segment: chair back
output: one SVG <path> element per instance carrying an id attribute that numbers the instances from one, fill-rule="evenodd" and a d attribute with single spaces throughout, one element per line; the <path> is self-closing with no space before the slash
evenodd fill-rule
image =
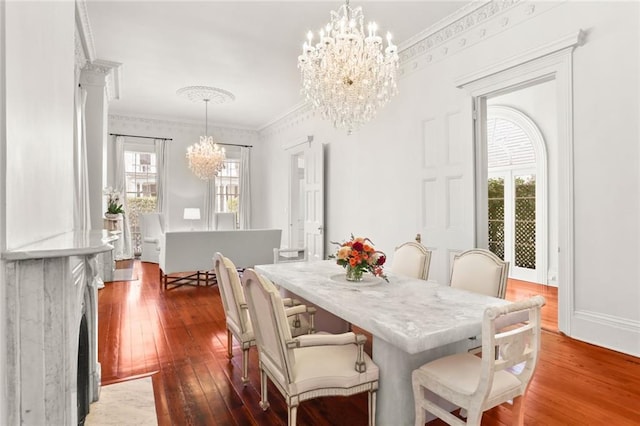
<path id="1" fill-rule="evenodd" d="M 391 269 L 394 273 L 420 279 L 427 280 L 428 278 L 431 256 L 431 252 L 424 246 L 417 242 L 408 242 L 397 247 L 394 253 Z"/>
<path id="2" fill-rule="evenodd" d="M 216 212 L 215 215 L 215 230 L 236 230 L 236 213 L 232 212 Z"/>
<path id="3" fill-rule="evenodd" d="M 308 257 L 308 251 L 306 247 L 299 248 L 273 248 L 274 256 L 274 264 L 277 263 L 298 262 L 307 261 Z"/>
<path id="4" fill-rule="evenodd" d="M 279 382 L 282 387 L 292 382 L 295 359 L 293 349 L 288 347 L 287 343 L 292 341 L 292 336 L 280 294 L 274 285 L 265 277 L 257 273 L 252 269 L 246 269 L 242 277 L 249 310 L 254 326 L 254 331 L 256 342 L 260 357 L 260 361 L 271 374 L 273 379 Z"/>
<path id="5" fill-rule="evenodd" d="M 157 239 L 159 240 L 161 236 L 164 232 L 164 224 L 163 215 L 160 213 L 146 213 L 140 215 L 139 218 L 141 237 L 143 241 L 151 239 L 155 240 Z"/>
<path id="6" fill-rule="evenodd" d="M 240 334 L 246 333 L 252 330 L 252 325 L 247 310 L 241 307 L 246 304 L 245 297 L 237 270 L 233 262 L 218 252 L 216 252 L 213 259 L 215 271 L 226 317 L 227 325 Z"/>
<path id="7" fill-rule="evenodd" d="M 510 369 L 512 374 L 521 382 L 520 389 L 523 394 L 536 368 L 540 346 L 540 316 L 541 308 L 545 303 L 544 297 L 538 295 L 531 298 L 512 303 L 506 305 L 490 307 L 485 310 L 483 318 L 481 376 L 477 393 L 488 394 L 494 381 L 493 376 L 500 371 Z"/>
<path id="8" fill-rule="evenodd" d="M 505 297 L 509 265 L 509 261 L 504 261 L 488 250 L 482 249 L 471 249 L 454 256 L 451 279 L 451 287 L 458 288 L 490 296 L 501 298 Z"/>

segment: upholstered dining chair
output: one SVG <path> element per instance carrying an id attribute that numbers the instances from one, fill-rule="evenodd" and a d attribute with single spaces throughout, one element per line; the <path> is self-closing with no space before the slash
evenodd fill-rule
<path id="1" fill-rule="evenodd" d="M 379 369 L 364 351 L 365 336 L 349 332 L 341 334 L 317 334 L 292 337 L 279 292 L 269 280 L 251 269 L 246 269 L 242 277 L 248 302 L 250 315 L 255 326 L 255 335 L 259 354 L 261 378 L 261 398 L 260 405 L 265 411 L 269 406 L 267 392 L 267 377 L 271 380 L 284 397 L 288 408 L 288 426 L 296 426 L 297 406 L 303 401 L 322 396 L 347 396 L 368 391 L 369 425 L 375 424 L 375 397 L 378 387 Z"/>
<path id="2" fill-rule="evenodd" d="M 431 251 L 419 242 L 406 242 L 395 249 L 391 266 L 391 271 L 398 274 L 420 279 L 426 280 L 428 279 L 431 256 Z"/>
<path id="3" fill-rule="evenodd" d="M 415 425 L 425 426 L 425 411 L 432 413 L 450 425 L 480 425 L 483 412 L 507 401 L 513 401 L 513 425 L 522 425 L 524 418 L 524 401 L 530 381 L 535 371 L 540 348 L 540 310 L 546 301 L 541 295 L 532 298 L 500 306 L 489 307 L 484 312 L 482 328 L 482 358 L 469 353 L 454 354 L 427 363 L 412 372 L 412 378 L 416 413 Z M 465 423 L 433 400 L 433 396 L 424 390 L 430 391 L 466 411 L 467 419 Z"/>
<path id="4" fill-rule="evenodd" d="M 164 223 L 162 213 L 146 213 L 139 216 L 140 229 L 141 235 L 141 256 L 140 260 L 144 262 L 159 263 L 160 243 L 164 229 Z"/>
<path id="5" fill-rule="evenodd" d="M 509 266 L 509 262 L 501 259 L 489 250 L 477 248 L 465 251 L 454 256 L 451 277 L 451 287 L 453 287 L 504 299 L 506 290 Z"/>
<path id="6" fill-rule="evenodd" d="M 232 335 L 240 344 L 243 352 L 242 363 L 243 369 L 242 380 L 245 385 L 248 381 L 248 353 L 251 346 L 255 346 L 255 340 L 253 326 L 247 308 L 244 292 L 237 269 L 231 260 L 216 252 L 213 259 L 214 267 L 218 282 L 226 318 L 228 355 L 229 360 L 233 357 L 232 349 L 233 343 Z M 299 304 L 294 306 L 294 301 L 290 299 L 284 299 L 281 303 L 287 304 L 286 313 L 291 328 L 290 333 L 297 335 L 314 332 L 314 322 L 315 308 Z M 300 315 L 306 313 L 309 318 L 301 322 Z"/>

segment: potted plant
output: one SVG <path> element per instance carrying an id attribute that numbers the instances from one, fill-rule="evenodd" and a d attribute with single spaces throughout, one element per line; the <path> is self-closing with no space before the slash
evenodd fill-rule
<path id="1" fill-rule="evenodd" d="M 124 214 L 123 204 L 119 202 L 120 194 L 111 187 L 107 187 L 104 191 L 104 193 L 107 197 L 107 210 L 104 215 L 109 219 L 117 219 L 119 214 Z"/>

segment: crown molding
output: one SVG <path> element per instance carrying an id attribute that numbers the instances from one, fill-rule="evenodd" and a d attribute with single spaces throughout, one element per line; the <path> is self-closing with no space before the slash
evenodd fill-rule
<path id="1" fill-rule="evenodd" d="M 506 30 L 517 23 L 531 18 L 542 10 L 548 9 L 557 5 L 547 2 L 541 2 L 535 3 L 528 0 L 475 0 L 406 41 L 399 45 L 400 67 L 398 71 L 398 79 L 404 78 L 410 73 L 448 57 L 462 50 L 480 42 L 499 32 Z M 258 129 L 261 135 L 271 135 L 278 132 L 294 123 L 299 121 L 301 116 L 311 117 L 308 113 L 311 108 L 309 104 L 298 104 L 289 111 Z"/>
<path id="2" fill-rule="evenodd" d="M 203 129 L 202 123 L 189 122 L 149 117 L 133 116 L 118 114 L 108 114 L 108 123 L 109 131 L 122 131 L 127 129 L 144 134 L 150 133 L 179 139 L 179 135 L 186 135 L 190 137 L 194 135 L 199 135 Z M 220 142 L 249 142 L 253 143 L 258 134 L 256 130 L 219 125 L 213 124 L 210 128 L 213 135 L 222 139 Z"/>
<path id="3" fill-rule="evenodd" d="M 461 28 L 469 25 L 474 14 L 478 15 L 482 15 L 483 8 L 487 8 L 487 4 L 495 2 L 495 0 L 474 0 L 427 28 L 399 44 L 398 49 L 400 53 L 420 44 L 426 40 L 435 37 L 444 40 L 450 37 L 454 32 L 454 28 Z M 516 2 L 522 0 L 515 0 Z"/>
<path id="4" fill-rule="evenodd" d="M 93 62 L 96 58 L 94 41 L 89 20 L 86 0 L 75 0 L 75 16 L 76 24 L 84 55 L 88 62 Z"/>

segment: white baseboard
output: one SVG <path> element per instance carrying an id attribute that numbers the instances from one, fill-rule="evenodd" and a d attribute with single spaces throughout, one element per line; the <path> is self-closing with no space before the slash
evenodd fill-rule
<path id="1" fill-rule="evenodd" d="M 640 357 L 640 321 L 637 321 L 619 317 L 587 311 L 575 311 L 571 323 L 571 337 L 583 341 L 627 354 L 638 357 Z"/>

